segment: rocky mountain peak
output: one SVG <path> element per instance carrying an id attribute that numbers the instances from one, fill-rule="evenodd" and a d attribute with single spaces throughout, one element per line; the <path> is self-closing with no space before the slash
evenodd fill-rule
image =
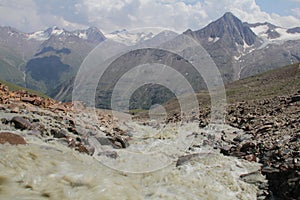
<path id="1" fill-rule="evenodd" d="M 105 40 L 106 39 L 104 35 L 98 28 L 94 27 L 89 27 L 91 28 L 88 28 L 86 32 L 87 34 L 87 40 L 92 42 L 94 41 L 99 43 Z"/>
<path id="2" fill-rule="evenodd" d="M 82 39 L 86 40 L 91 43 L 97 44 L 105 40 L 106 38 L 100 30 L 96 27 L 89 27 L 88 29 L 82 30 L 77 30 L 72 32 L 73 34 Z"/>
<path id="3" fill-rule="evenodd" d="M 208 40 L 208 42 L 217 42 L 218 40 L 222 41 L 222 40 L 227 43 L 230 42 L 233 47 L 235 43 L 242 46 L 246 45 L 250 46 L 254 44 L 257 38 L 250 28 L 246 25 L 239 19 L 230 12 L 226 12 L 222 17 L 215 21 L 211 23 L 207 26 L 200 30 L 193 32 L 193 35 L 197 38 L 201 40 Z M 188 33 L 192 33 L 189 31 L 185 32 Z"/>
<path id="4" fill-rule="evenodd" d="M 45 30 L 45 31 L 43 32 L 48 34 L 48 36 L 54 35 L 58 35 L 64 32 L 64 29 L 62 29 L 56 26 L 52 26 L 54 27 L 51 27 Z"/>

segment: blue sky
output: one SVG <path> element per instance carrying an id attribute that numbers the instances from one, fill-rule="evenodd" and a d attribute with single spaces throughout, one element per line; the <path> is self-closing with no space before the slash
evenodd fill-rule
<path id="1" fill-rule="evenodd" d="M 293 13 L 293 9 L 298 8 L 300 8 L 300 1 L 286 0 L 256 0 L 256 3 L 260 6 L 263 11 L 270 13 L 276 13 L 280 15 L 295 15 L 295 13 Z"/>
<path id="2" fill-rule="evenodd" d="M 268 21 L 269 22 L 284 27 L 293 27 L 300 26 L 300 0 L 62 0 L 0 0 L 0 16 L 1 20 L 0 25 L 6 25 L 15 27 L 23 31 L 28 32 L 42 30 L 55 25 L 70 30 L 81 28 L 86 28 L 90 26 L 95 26 L 105 32 L 110 32 L 123 29 L 132 29 L 144 27 L 162 27 L 181 32 L 189 28 L 195 30 L 199 29 L 220 17 L 226 12 L 230 11 L 240 19 L 251 23 Z"/>

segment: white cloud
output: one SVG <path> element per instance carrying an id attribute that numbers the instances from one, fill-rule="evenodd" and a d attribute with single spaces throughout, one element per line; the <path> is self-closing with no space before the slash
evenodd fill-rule
<path id="1" fill-rule="evenodd" d="M 300 17 L 300 8 L 294 8 L 296 9 L 292 9 L 292 11 L 295 15 Z"/>
<path id="2" fill-rule="evenodd" d="M 261 10 L 254 0 L 206 0 L 201 3 L 194 0 L 184 0 L 186 1 L 172 0 L 114 0 L 114 4 L 111 4 L 109 0 L 102 0 L 101 2 L 96 0 L 87 0 L 82 3 L 89 9 L 89 21 L 105 30 L 111 31 L 117 29 L 155 26 L 164 27 L 177 30 L 178 31 L 183 31 L 189 28 L 194 29 L 199 29 L 210 22 L 222 16 L 225 12 L 230 11 L 232 12 L 243 21 L 252 22 L 252 23 L 269 21 L 270 22 L 281 26 L 288 27 L 295 26 L 300 23 L 300 19 L 290 16 L 282 16 L 274 14 L 269 14 Z"/>
<path id="3" fill-rule="evenodd" d="M 36 11 L 36 7 L 35 3 L 31 0 L 25 0 L 21 1 L 15 0 L 1 0 L 0 3 L 0 16 L 2 23 L 2 25 L 13 26 L 14 26 L 20 29 L 25 30 L 29 27 L 37 28 L 41 26 L 42 26 L 42 24 Z"/>
<path id="4" fill-rule="evenodd" d="M 206 25 L 210 22 L 222 16 L 225 12 L 230 11 L 232 12 L 243 21 L 252 22 L 263 22 L 267 21 L 285 27 L 299 26 L 300 19 L 292 16 L 282 16 L 275 14 L 270 14 L 262 11 L 259 6 L 255 3 L 255 0 L 202 0 L 201 2 L 196 0 L 100 0 L 66 0 L 62 1 L 58 0 L 45 1 L 35 0 L 0 0 L 0 14 L 2 25 L 11 25 L 25 31 L 31 31 L 55 25 L 70 29 L 81 28 L 84 26 L 96 26 L 107 32 L 125 28 L 132 29 L 139 27 L 163 27 L 179 31 L 183 31 L 189 28 L 194 30 L 199 29 Z M 292 12 L 300 14 L 300 10 L 296 8 Z M 300 0 L 289 0 L 299 2 Z"/>
<path id="5" fill-rule="evenodd" d="M 56 15 L 43 11 L 39 10 L 39 5 L 33 0 L 21 0 L 23 1 L 15 0 L 0 0 L 0 11 L 1 25 L 14 27 L 26 32 L 30 32 L 39 30 L 47 28 L 55 25 L 69 29 L 73 29 L 78 28 L 83 26 L 78 23 L 68 21 L 61 15 L 56 14 Z"/>

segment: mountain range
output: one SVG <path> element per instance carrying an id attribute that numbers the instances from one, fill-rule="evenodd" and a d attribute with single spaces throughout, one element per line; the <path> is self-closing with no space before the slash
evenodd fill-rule
<path id="1" fill-rule="evenodd" d="M 297 27 L 288 29 L 271 24 L 267 22 L 251 24 L 246 22 L 243 22 L 231 13 L 227 12 L 220 18 L 201 29 L 194 31 L 190 29 L 181 34 L 168 31 L 164 31 L 158 34 L 153 31 L 149 30 L 145 32 L 131 32 L 126 30 L 118 31 L 108 34 L 103 34 L 98 28 L 93 27 L 83 30 L 68 31 L 57 27 L 52 27 L 45 30 L 32 33 L 25 33 L 14 28 L 10 27 L 0 27 L 0 78 L 44 93 L 59 100 L 66 101 L 71 100 L 72 85 L 78 69 L 85 58 L 95 47 L 104 41 L 112 40 L 121 45 L 128 46 L 139 45 L 154 46 L 162 40 L 175 40 L 182 35 L 190 36 L 200 43 L 212 58 L 221 73 L 224 82 L 227 83 L 247 77 L 289 64 L 300 62 L 300 27 Z M 206 88 L 203 80 L 198 77 L 193 77 L 191 81 L 194 89 L 198 91 Z M 178 68 L 181 73 L 190 74 L 194 73 L 182 63 L 178 62 Z M 147 106 L 167 100 L 171 95 L 166 97 L 152 98 L 152 102 L 146 102 Z M 120 60 L 115 66 L 120 68 L 128 66 L 132 64 L 130 60 Z M 138 94 L 148 98 L 146 94 L 150 95 L 156 92 L 149 92 L 149 88 L 143 87 Z M 107 97 L 108 91 L 102 91 L 98 95 Z M 110 84 L 109 91 L 111 91 L 113 84 Z M 112 74 L 111 77 L 119 77 Z M 99 107 L 106 107 L 104 104 Z M 138 95 L 135 99 L 139 99 Z"/>

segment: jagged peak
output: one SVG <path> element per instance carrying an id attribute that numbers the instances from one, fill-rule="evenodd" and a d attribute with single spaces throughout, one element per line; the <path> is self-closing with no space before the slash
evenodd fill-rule
<path id="1" fill-rule="evenodd" d="M 253 32 L 250 28 L 250 27 L 246 25 L 238 18 L 233 14 L 230 12 L 226 12 L 222 17 L 211 23 L 202 29 L 199 30 L 194 32 L 189 30 L 185 31 L 185 34 L 190 34 L 201 40 L 205 40 L 209 42 L 217 42 L 222 41 L 226 43 L 230 42 L 232 46 L 236 44 L 243 46 L 247 45 L 250 46 L 254 44 L 257 36 Z M 224 38 L 224 40 L 221 39 Z"/>
<path id="2" fill-rule="evenodd" d="M 187 30 L 182 33 L 184 34 L 189 34 L 193 32 L 191 29 L 187 29 Z"/>
<path id="3" fill-rule="evenodd" d="M 223 16 L 223 18 L 238 18 L 231 12 L 226 12 Z"/>

